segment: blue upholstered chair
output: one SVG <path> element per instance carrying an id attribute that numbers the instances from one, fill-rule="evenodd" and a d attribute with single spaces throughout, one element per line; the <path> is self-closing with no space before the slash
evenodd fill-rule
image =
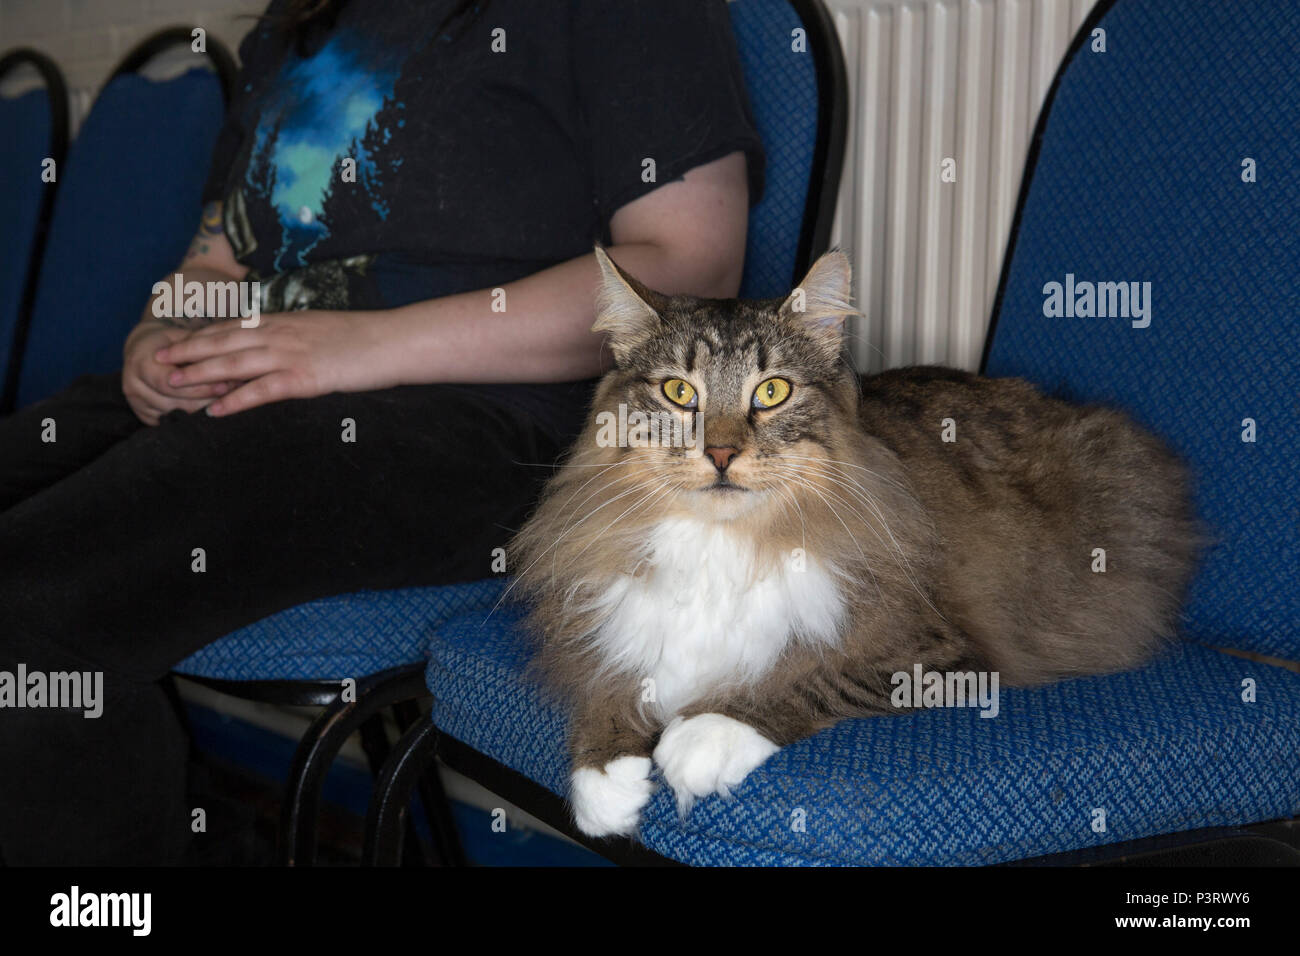
<path id="1" fill-rule="evenodd" d="M 1038 123 L 997 301 L 986 361 L 989 375 L 1022 375 L 1056 394 L 1122 405 L 1170 442 L 1195 469 L 1199 510 L 1215 537 L 1192 588 L 1179 643 L 1141 670 L 1002 692 L 996 720 L 962 708 L 844 722 L 773 756 L 726 799 L 711 796 L 680 820 L 670 792 L 661 786 L 648 806 L 637 839 L 585 843 L 612 859 L 706 864 L 989 864 L 1047 858 L 1059 863 L 1156 852 L 1164 834 L 1186 843 L 1231 842 L 1249 825 L 1300 815 L 1300 674 L 1284 665 L 1300 659 L 1294 507 L 1300 492 L 1295 450 L 1300 370 L 1293 345 L 1300 316 L 1300 184 L 1292 173 L 1300 148 L 1299 8 L 1289 0 L 1257 0 L 1247 16 L 1231 5 L 1191 7 L 1173 0 L 1123 0 L 1099 4 L 1070 48 Z M 565 717 L 522 676 L 529 653 L 516 608 L 504 606 L 488 618 L 475 612 L 450 621 L 436 633 L 426 677 L 433 700 L 431 722 L 416 726 L 386 770 L 371 810 L 368 855 L 373 863 L 395 859 L 403 794 L 431 753 L 567 833 Z M 1044 286 L 1069 274 L 1086 281 L 1150 281 L 1150 324 L 1142 317 L 1058 318 L 1044 315 Z M 1296 860 L 1295 849 L 1256 837 L 1274 855 Z M 1091 52 L 1095 29 L 1106 31 L 1106 53 Z"/>
<path id="2" fill-rule="evenodd" d="M 224 111 L 225 91 L 231 82 L 233 60 L 214 38 L 207 41 L 208 55 L 220 72 L 194 69 L 168 82 L 153 82 L 135 71 L 158 51 L 177 43 L 190 44 L 189 29 L 178 28 L 156 35 L 127 56 L 97 98 L 70 151 L 54 210 L 21 365 L 17 402 L 20 407 L 52 394 L 82 374 L 111 371 L 120 367 L 122 342 L 138 321 L 152 284 L 180 263 L 196 225 L 202 187 Z"/>
<path id="3" fill-rule="evenodd" d="M 45 240 L 67 148 L 69 129 L 67 89 L 60 69 L 48 58 L 32 49 L 19 49 L 0 57 L 0 83 L 9 78 L 21 66 L 33 67 L 44 85 L 14 98 L 0 98 L 0 141 L 6 145 L 0 153 L 0 305 L 0 415 L 12 408 L 17 383 L 19 359 L 22 353 Z M 54 161 L 55 179 L 51 182 L 45 174 L 47 158 Z"/>

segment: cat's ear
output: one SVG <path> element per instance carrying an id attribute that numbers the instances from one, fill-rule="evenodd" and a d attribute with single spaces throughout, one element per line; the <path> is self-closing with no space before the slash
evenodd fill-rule
<path id="1" fill-rule="evenodd" d="M 632 351 L 659 327 L 660 317 L 657 308 L 662 306 L 661 297 L 647 289 L 617 266 L 600 245 L 595 245 L 594 253 L 601 270 L 601 277 L 596 298 L 596 319 L 591 331 L 608 334 L 610 347 L 618 364 L 625 364 Z"/>
<path id="2" fill-rule="evenodd" d="M 842 251 L 835 249 L 824 254 L 816 261 L 803 280 L 779 308 L 781 317 L 802 326 L 830 350 L 838 353 L 842 343 L 845 319 L 858 313 L 851 304 L 852 267 L 848 258 Z"/>

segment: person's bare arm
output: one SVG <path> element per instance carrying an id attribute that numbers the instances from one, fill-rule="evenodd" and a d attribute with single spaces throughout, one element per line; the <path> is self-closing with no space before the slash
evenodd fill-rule
<path id="1" fill-rule="evenodd" d="M 591 332 L 599 267 L 590 253 L 503 286 L 504 311 L 492 310 L 498 293 L 485 289 L 376 312 L 301 312 L 264 316 L 258 329 L 242 329 L 237 322 L 216 323 L 159 352 L 158 361 L 179 367 L 169 378 L 174 387 L 239 380 L 248 382 L 208 408 L 211 414 L 229 414 L 268 402 L 327 393 L 436 382 L 542 382 L 580 379 L 601 372 L 602 337 Z M 744 155 L 737 152 L 689 171 L 682 180 L 669 183 L 619 209 L 611 220 L 611 256 L 648 286 L 662 292 L 727 298 L 738 291 L 743 262 L 749 206 Z"/>
<path id="2" fill-rule="evenodd" d="M 158 362 L 154 356 L 158 349 L 182 340 L 208 322 L 205 318 L 180 315 L 158 315 L 154 305 L 159 296 L 151 295 L 138 324 L 127 337 L 123 351 L 123 393 L 138 417 L 147 424 L 155 425 L 163 414 L 177 408 L 192 412 L 204 407 L 215 398 L 229 391 L 229 384 L 221 382 L 173 386 L 166 380 L 176 366 Z M 205 206 L 198 229 L 182 262 L 175 271 L 183 276 L 182 282 L 197 282 L 241 280 L 249 269 L 236 261 L 231 246 L 221 230 L 221 203 L 213 202 Z M 170 275 L 161 279 L 169 283 L 173 281 Z"/>
<path id="3" fill-rule="evenodd" d="M 181 263 L 174 271 L 182 275 L 184 281 L 215 282 L 241 281 L 250 269 L 235 259 L 233 250 L 222 229 L 222 202 L 214 201 L 205 205 L 198 228 Z M 158 316 L 154 307 L 157 296 L 151 296 L 133 333 L 142 326 L 162 325 L 193 330 L 209 323 L 206 317 Z M 159 278 L 169 283 L 173 280 L 170 274 Z"/>
<path id="4" fill-rule="evenodd" d="M 389 328 L 398 329 L 409 347 L 404 356 L 394 355 L 402 381 L 563 381 L 599 374 L 602 337 L 591 332 L 594 316 L 594 293 L 601 273 L 591 253 L 504 286 L 506 311 L 492 312 L 492 290 L 482 290 L 394 310 Z M 682 181 L 670 183 L 618 210 L 611 222 L 611 257 L 648 287 L 667 294 L 682 293 L 712 297 L 734 296 L 739 288 L 745 248 L 748 203 L 744 156 L 737 153 L 688 172 Z"/>

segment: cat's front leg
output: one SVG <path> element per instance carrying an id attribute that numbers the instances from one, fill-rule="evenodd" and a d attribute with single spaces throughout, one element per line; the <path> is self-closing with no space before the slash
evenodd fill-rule
<path id="1" fill-rule="evenodd" d="M 763 682 L 746 692 L 726 694 L 699 701 L 679 713 L 666 727 L 654 751 L 654 759 L 675 794 L 680 812 L 685 815 L 695 800 L 716 793 L 726 796 L 757 768 L 783 747 L 810 736 L 848 714 L 836 707 L 825 693 L 818 693 L 819 656 L 787 657 Z M 862 713 L 875 709 L 864 704 L 857 709 Z"/>
<path id="2" fill-rule="evenodd" d="M 677 800 L 679 812 L 684 815 L 696 799 L 716 793 L 726 796 L 756 768 L 780 749 L 777 743 L 765 736 L 753 726 L 724 713 L 705 712 L 674 718 L 665 729 L 654 751 L 654 762 L 659 765 Z"/>
<path id="3" fill-rule="evenodd" d="M 676 795 L 679 811 L 684 814 L 696 799 L 716 793 L 725 796 L 778 750 L 812 735 L 842 719 L 893 713 L 890 703 L 888 674 L 899 669 L 876 661 L 854 665 L 841 661 L 826 662 L 814 652 L 785 657 L 762 682 L 749 690 L 700 701 L 678 714 L 666 727 L 654 751 L 654 760 Z M 930 658 L 938 663 L 952 658 Z"/>
<path id="4" fill-rule="evenodd" d="M 635 692 L 625 695 L 611 695 L 585 700 L 576 707 L 571 725 L 570 746 L 572 762 L 570 785 L 570 803 L 577 826 L 585 834 L 595 837 L 635 834 L 640 822 L 641 811 L 653 793 L 651 750 L 654 732 L 638 711 Z"/>

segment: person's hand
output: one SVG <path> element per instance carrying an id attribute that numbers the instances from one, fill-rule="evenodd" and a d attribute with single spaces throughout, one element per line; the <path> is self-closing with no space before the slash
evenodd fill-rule
<path id="1" fill-rule="evenodd" d="M 257 328 L 242 328 L 239 318 L 212 324 L 156 351 L 155 360 L 163 365 L 176 366 L 166 379 L 172 389 L 215 385 L 234 380 L 244 383 L 207 407 L 207 413 L 216 416 L 232 414 L 276 401 L 313 397 L 339 391 L 363 391 L 397 384 L 384 379 L 380 337 L 374 315 L 332 311 L 300 311 L 262 316 Z"/>
<path id="2" fill-rule="evenodd" d="M 173 386 L 166 381 L 176 366 L 159 362 L 155 356 L 159 349 L 184 339 L 193 333 L 189 330 L 146 320 L 134 329 L 125 343 L 123 357 L 122 388 L 126 400 L 139 419 L 146 425 L 156 426 L 162 416 L 175 409 L 193 412 L 203 408 L 216 398 L 230 390 L 231 382 L 206 383 L 196 386 Z"/>

